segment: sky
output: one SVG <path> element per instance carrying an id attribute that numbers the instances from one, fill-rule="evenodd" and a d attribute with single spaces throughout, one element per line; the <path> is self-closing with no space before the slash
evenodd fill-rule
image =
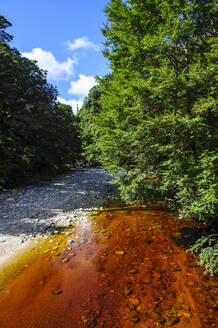
<path id="1" fill-rule="evenodd" d="M 106 20 L 104 13 L 104 9 L 108 1 L 106 0 L 2 0 L 0 3 L 0 14 L 6 17 L 13 25 L 6 31 L 15 37 L 10 45 L 16 47 L 26 58 L 37 60 L 39 68 L 47 70 L 47 80 L 57 87 L 59 93 L 58 100 L 63 103 L 71 105 L 75 114 L 77 108 L 82 106 L 83 101 L 88 92 L 96 83 L 95 76 L 102 76 L 110 72 L 109 64 L 102 54 L 104 38 L 100 30 Z"/>

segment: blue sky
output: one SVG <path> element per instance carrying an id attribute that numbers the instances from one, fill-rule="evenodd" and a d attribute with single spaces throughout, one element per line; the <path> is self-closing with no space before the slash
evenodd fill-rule
<path id="1" fill-rule="evenodd" d="M 102 54 L 103 45 L 104 39 L 101 33 L 100 29 L 105 21 L 104 8 L 108 1 L 104 0 L 2 0 L 0 4 L 0 15 L 3 15 L 14 25 L 7 31 L 15 37 L 10 46 L 15 46 L 23 55 L 31 59 L 37 60 L 39 67 L 48 70 L 48 81 L 57 86 L 59 93 L 60 101 L 70 104 L 75 111 L 78 103 L 80 108 L 83 100 L 88 91 L 95 83 L 94 75 L 98 75 L 102 76 L 109 72 L 109 64 Z"/>

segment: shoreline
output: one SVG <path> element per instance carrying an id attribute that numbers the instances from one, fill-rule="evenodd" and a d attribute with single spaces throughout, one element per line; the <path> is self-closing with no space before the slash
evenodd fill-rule
<path id="1" fill-rule="evenodd" d="M 29 242 L 35 240 L 40 237 L 46 237 L 57 232 L 60 227 L 65 227 L 70 226 L 77 218 L 81 219 L 90 212 L 95 210 L 104 205 L 106 201 L 112 198 L 116 198 L 114 194 L 116 189 L 115 185 L 111 184 L 113 177 L 106 171 L 102 169 L 93 169 L 81 168 L 77 170 L 73 169 L 72 171 L 47 182 L 33 186 L 18 187 L 5 192 L 0 192 L 0 265 L 6 264 L 19 251 L 27 247 Z"/>

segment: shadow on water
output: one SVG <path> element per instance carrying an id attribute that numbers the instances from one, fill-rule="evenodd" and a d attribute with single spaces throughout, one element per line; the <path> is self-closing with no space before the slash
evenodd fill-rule
<path id="1" fill-rule="evenodd" d="M 200 227 L 184 227 L 178 230 L 178 235 L 174 234 L 172 237 L 178 246 L 182 245 L 183 246 L 187 248 L 195 244 L 198 239 L 204 234 L 204 229 Z"/>

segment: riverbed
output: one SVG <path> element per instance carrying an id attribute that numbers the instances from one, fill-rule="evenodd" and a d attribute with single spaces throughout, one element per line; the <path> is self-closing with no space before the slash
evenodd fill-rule
<path id="1" fill-rule="evenodd" d="M 90 328 L 94 327 L 101 328 L 129 328 L 133 327 L 140 328 L 171 327 L 186 328 L 208 328 L 217 326 L 215 312 L 216 308 L 216 283 L 215 279 L 203 274 L 203 269 L 198 266 L 196 259 L 186 252 L 183 241 L 189 242 L 199 225 L 190 221 L 182 221 L 162 208 L 160 204 L 147 203 L 139 206 L 126 206 L 114 208 L 98 209 L 74 220 L 70 225 L 59 227 L 55 233 L 33 240 L 31 245 L 5 266 L 0 275 L 0 328 Z"/>
<path id="2" fill-rule="evenodd" d="M 34 238 L 46 237 L 56 232 L 58 228 L 71 225 L 76 219 L 85 217 L 87 213 L 102 206 L 109 199 L 113 198 L 116 188 L 112 183 L 113 178 L 111 174 L 103 169 L 87 168 L 73 169 L 72 170 L 49 181 L 45 181 L 35 185 L 28 185 L 12 189 L 4 192 L 0 192 L 0 266 L 19 249 L 25 248 Z"/>

